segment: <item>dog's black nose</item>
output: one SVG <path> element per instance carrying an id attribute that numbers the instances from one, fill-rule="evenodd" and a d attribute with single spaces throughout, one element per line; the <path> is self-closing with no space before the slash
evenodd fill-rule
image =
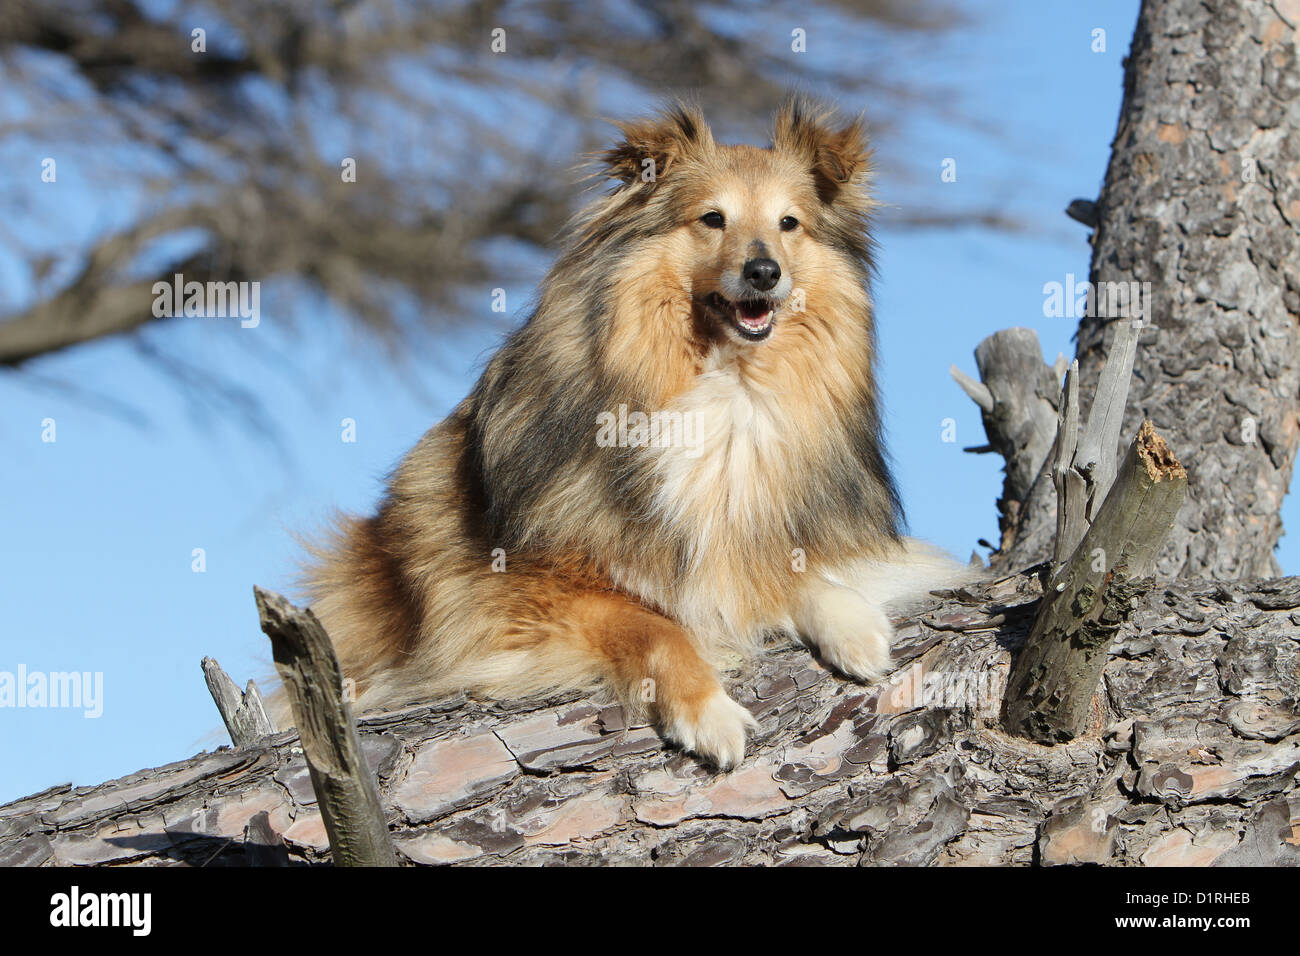
<path id="1" fill-rule="evenodd" d="M 742 272 L 744 278 L 749 285 L 756 290 L 764 292 L 771 290 L 777 283 L 781 276 L 781 269 L 777 262 L 769 258 L 756 258 L 747 261 L 744 265 Z"/>

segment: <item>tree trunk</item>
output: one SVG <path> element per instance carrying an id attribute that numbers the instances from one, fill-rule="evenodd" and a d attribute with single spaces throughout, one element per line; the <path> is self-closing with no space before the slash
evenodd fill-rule
<path id="1" fill-rule="evenodd" d="M 1280 572 L 1272 553 L 1282 532 L 1279 510 L 1289 486 L 1300 432 L 1297 410 L 1300 391 L 1300 72 L 1296 63 L 1300 4 L 1292 0 L 1144 0 L 1126 68 L 1123 107 L 1099 206 L 1090 279 L 1099 291 L 1108 283 L 1151 283 L 1145 319 L 1154 326 L 1142 333 L 1123 435 L 1132 435 L 1143 418 L 1150 418 L 1188 469 L 1189 496 L 1158 563 L 1158 575 L 1231 580 L 1275 576 Z M 1086 409 L 1114 332 L 1106 315 L 1093 315 L 1080 321 L 1077 354 Z"/>
<path id="2" fill-rule="evenodd" d="M 688 756 L 666 750 L 653 730 L 623 727 L 621 709 L 575 696 L 516 704 L 443 703 L 361 721 L 362 751 L 379 776 L 381 802 L 402 861 L 425 864 L 1007 864 L 1096 862 L 1114 865 L 1300 863 L 1300 719 L 1293 702 L 1300 697 L 1300 578 L 1251 589 L 1212 584 L 1161 587 L 1142 598 L 1108 654 L 1090 733 L 1050 748 L 999 731 L 998 710 L 1012 652 L 1023 641 L 1039 597 L 1038 577 L 1026 574 L 957 594 L 900 627 L 896 671 L 887 682 L 864 688 L 820 670 L 802 648 L 778 647 L 729 683 L 762 726 L 739 770 L 716 776 Z M 106 865 L 315 863 L 329 860 L 328 841 L 297 739 L 282 733 L 263 748 L 219 751 L 94 787 L 56 789 L 0 808 L 0 864 Z"/>

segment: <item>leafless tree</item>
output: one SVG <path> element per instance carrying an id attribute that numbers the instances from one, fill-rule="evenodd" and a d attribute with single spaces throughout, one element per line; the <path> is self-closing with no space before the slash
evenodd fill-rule
<path id="1" fill-rule="evenodd" d="M 941 110 L 942 99 L 894 81 L 887 62 L 868 55 L 886 34 L 943 32 L 956 18 L 933 1 L 841 0 L 755 9 L 738 2 L 557 2 L 428 3 L 415 0 L 228 0 L 218 6 L 186 2 L 164 17 L 137 0 L 8 0 L 0 11 L 0 83 L 17 98 L 0 123 L 0 145 L 39 144 L 39 157 L 78 157 L 106 204 L 75 215 L 112 221 L 82 241 L 65 229 L 52 241 L 37 241 L 18 217 L 0 217 L 0 233 L 37 293 L 0 304 L 0 366 L 12 366 L 101 337 L 131 333 L 158 322 L 151 309 L 153 282 L 182 273 L 189 282 L 261 280 L 281 314 L 302 324 L 321 322 L 332 310 L 394 348 L 423 328 L 444 326 L 470 313 L 463 296 L 517 275 L 517 263 L 545 248 L 575 204 L 581 183 L 572 157 L 600 143 L 602 114 L 676 94 L 692 94 L 733 133 L 752 136 L 788 85 L 809 87 L 866 107 L 875 126 L 886 127 L 903 108 Z M 23 211 L 40 182 L 40 168 L 0 186 L 0 210 Z M 940 210 L 938 220 L 1003 224 L 997 209 Z M 811 54 L 792 52 L 794 30 L 805 30 Z M 862 56 L 828 56 L 830 40 Z M 355 183 L 344 171 L 347 160 L 355 162 Z"/>

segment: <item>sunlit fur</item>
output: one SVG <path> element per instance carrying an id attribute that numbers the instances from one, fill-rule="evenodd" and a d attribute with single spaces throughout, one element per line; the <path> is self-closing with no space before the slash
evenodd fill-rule
<path id="1" fill-rule="evenodd" d="M 717 145 L 700 113 L 678 105 L 655 119 L 624 125 L 622 142 L 601 157 L 614 188 L 579 214 L 530 318 L 497 352 L 469 396 L 401 461 L 375 517 L 344 519 L 335 535 L 316 549 L 307 587 L 312 606 L 334 639 L 345 673 L 357 681 L 360 711 L 461 691 L 502 698 L 603 683 L 631 707 L 646 708 L 667 736 L 724 768 L 739 762 L 752 719 L 726 696 L 714 669 L 725 660 L 756 651 L 765 632 L 799 633 L 833 666 L 858 679 L 875 679 L 888 667 L 890 627 L 883 603 L 961 575 L 949 560 L 899 536 L 900 508 L 883 453 L 874 364 L 867 146 L 858 123 L 842 125 L 796 98 L 777 114 L 771 148 Z M 734 298 L 742 266 L 758 249 L 779 262 L 784 277 L 773 330 L 764 342 L 743 341 L 703 300 L 713 291 Z M 630 409 L 697 413 L 698 444 L 663 447 L 600 447 L 597 416 Z M 725 215 L 725 228 L 709 228 L 700 217 L 711 210 Z"/>

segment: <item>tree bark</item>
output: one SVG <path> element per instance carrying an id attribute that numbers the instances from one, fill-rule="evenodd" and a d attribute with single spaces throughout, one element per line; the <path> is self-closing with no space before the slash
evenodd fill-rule
<path id="1" fill-rule="evenodd" d="M 715 775 L 688 756 L 667 750 L 652 729 L 624 726 L 620 708 L 578 696 L 514 703 L 451 701 L 362 720 L 359 735 L 402 861 L 413 865 L 614 864 L 920 865 L 1102 863 L 1110 865 L 1299 864 L 1300 860 L 1300 719 L 1293 702 L 1300 698 L 1300 578 L 1255 587 L 1181 583 L 1147 593 L 1119 632 L 1104 666 L 1098 730 L 1050 748 L 1008 736 L 998 728 L 998 709 L 1012 653 L 1023 641 L 1040 594 L 1037 575 L 1023 575 L 961 591 L 900 626 L 895 672 L 886 682 L 863 687 L 825 672 L 799 647 L 780 645 L 728 681 L 731 691 L 761 723 L 744 763 L 730 775 Z M 286 732 L 258 749 L 223 749 L 95 787 L 57 788 L 0 808 L 0 865 L 244 865 L 266 861 L 328 862 L 328 842 L 297 739 Z"/>
<path id="2" fill-rule="evenodd" d="M 1125 72 L 1123 106 L 1101 197 L 1090 278 L 1092 283 L 1150 283 L 1148 324 L 1140 342 L 1124 435 L 1146 417 L 1181 455 L 1189 476 L 1189 496 L 1157 565 L 1159 575 L 1232 580 L 1279 574 L 1273 551 L 1282 532 L 1279 509 L 1289 486 L 1300 432 L 1300 321 L 1300 69 L 1296 68 L 1300 3 L 1235 0 L 1144 0 Z M 1114 332 L 1107 316 L 1095 315 L 1080 320 L 1077 351 L 1085 409 L 1098 380 Z"/>

